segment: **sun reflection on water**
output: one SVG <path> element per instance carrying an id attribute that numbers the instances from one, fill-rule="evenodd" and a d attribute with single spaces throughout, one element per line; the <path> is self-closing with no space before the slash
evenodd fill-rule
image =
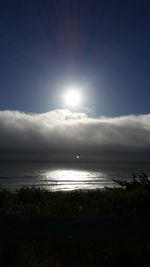
<path id="1" fill-rule="evenodd" d="M 103 188 L 108 185 L 108 181 L 106 176 L 105 173 L 101 172 L 89 171 L 83 170 L 63 169 L 55 169 L 57 170 L 52 170 L 48 171 L 45 173 L 43 178 L 46 179 L 43 181 L 47 182 L 47 186 L 53 190 L 69 190 L 84 189 L 88 189 Z"/>
<path id="2" fill-rule="evenodd" d="M 76 170 L 61 170 L 57 169 L 59 170 L 54 170 L 50 172 L 47 173 L 46 176 L 48 179 L 53 177 L 54 179 L 61 180 L 75 181 L 76 180 L 85 180 L 91 177 L 90 172 L 86 171 Z"/>

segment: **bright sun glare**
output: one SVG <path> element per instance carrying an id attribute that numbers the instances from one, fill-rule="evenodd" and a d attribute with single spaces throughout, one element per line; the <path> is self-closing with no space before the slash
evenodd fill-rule
<path id="1" fill-rule="evenodd" d="M 66 95 L 65 98 L 67 106 L 68 105 L 74 107 L 72 106 L 76 106 L 79 105 L 80 101 L 80 95 L 78 91 L 76 90 L 69 90 Z"/>

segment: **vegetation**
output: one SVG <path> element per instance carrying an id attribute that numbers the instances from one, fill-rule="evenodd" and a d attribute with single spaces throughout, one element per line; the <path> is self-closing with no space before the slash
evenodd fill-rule
<path id="1" fill-rule="evenodd" d="M 146 174 L 142 173 L 144 174 L 137 176 L 133 175 L 133 182 L 126 182 L 114 181 L 121 187 L 112 189 L 106 188 L 102 190 L 84 191 L 62 192 L 53 192 L 43 189 L 33 187 L 31 188 L 26 187 L 18 189 L 14 192 L 10 192 L 8 189 L 0 188 L 0 215 L 4 216 L 12 213 L 20 215 L 36 215 L 69 216 L 67 215 L 74 216 L 106 216 L 137 216 L 141 215 L 148 216 L 150 215 L 150 182 Z"/>
<path id="2" fill-rule="evenodd" d="M 133 181 L 129 182 L 114 181 L 120 186 L 118 188 L 88 191 L 58 192 L 51 192 L 43 189 L 32 187 L 33 188 L 24 187 L 12 192 L 4 188 L 0 188 L 0 212 L 1 218 L 9 214 L 28 215 L 48 215 L 77 216 L 90 215 L 95 216 L 99 215 L 106 216 L 137 216 L 141 215 L 150 216 L 150 182 L 146 174 L 137 176 L 133 175 Z M 27 267 L 65 267 L 69 266 L 76 267 L 91 267 L 132 266 L 136 264 L 136 266 L 148 266 L 150 250 L 149 242 L 120 242 L 122 241 L 115 242 L 111 241 L 103 242 L 86 241 L 79 242 L 56 240 L 54 242 L 47 238 L 47 240 L 43 239 L 41 234 L 37 230 L 38 235 L 35 240 L 31 231 L 31 236 L 24 239 L 19 239 L 19 232 L 16 231 L 19 226 L 19 222 L 16 226 L 10 222 L 6 224 L 7 220 L 1 220 L 1 231 L 16 233 L 14 238 L 12 234 L 11 239 L 2 240 L 0 244 L 0 266 L 19 267 L 17 266 Z M 130 235 L 129 229 L 120 226 L 118 233 L 125 230 Z M 142 224 L 147 235 L 149 224 Z M 24 228 L 20 231 L 29 231 L 28 224 L 24 224 Z M 139 231 L 139 225 L 135 230 L 135 232 Z"/>
<path id="3" fill-rule="evenodd" d="M 5 266 L 12 267 L 51 267 L 107 267 L 120 266 L 124 267 L 129 266 L 143 267 L 149 266 L 150 245 L 122 244 L 103 243 L 105 244 L 97 243 L 79 243 L 47 244 L 37 244 L 33 243 L 24 245 L 20 244 L 19 246 L 4 247 L 0 249 L 0 266 L 7 267 Z"/>

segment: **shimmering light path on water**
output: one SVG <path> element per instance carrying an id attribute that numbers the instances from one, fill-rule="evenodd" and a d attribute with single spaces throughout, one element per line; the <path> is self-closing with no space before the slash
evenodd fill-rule
<path id="1" fill-rule="evenodd" d="M 132 173 L 139 174 L 144 171 L 150 176 L 150 165 L 145 163 L 146 164 L 90 164 L 86 165 L 86 164 L 75 165 L 61 166 L 57 164 L 41 163 L 0 163 L 0 184 L 5 187 L 14 190 L 17 188 L 24 186 L 34 186 L 49 189 L 47 190 L 58 191 L 82 189 L 95 189 L 107 187 L 115 187 L 116 185 L 113 181 L 113 179 L 124 180 L 132 180 Z"/>

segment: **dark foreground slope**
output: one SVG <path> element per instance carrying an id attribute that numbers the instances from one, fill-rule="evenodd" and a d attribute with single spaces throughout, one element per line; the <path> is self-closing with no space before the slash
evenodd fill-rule
<path id="1" fill-rule="evenodd" d="M 29 266 L 62 266 L 66 267 L 75 266 L 127 266 L 133 266 L 134 263 L 137 266 L 149 266 L 150 244 L 150 219 L 142 217 L 122 217 L 118 218 L 110 217 L 40 217 L 18 217 L 10 215 L 12 216 L 7 216 L 0 222 L 0 266 L 20 266 L 24 267 Z"/>
<path id="2" fill-rule="evenodd" d="M 47 192 L 49 191 L 33 188 L 23 188 L 13 193 L 1 188 L 0 193 L 0 201 L 1 205 L 0 214 L 0 266 L 20 266 L 24 267 L 29 266 L 54 266 L 52 267 L 60 266 L 64 267 L 71 266 L 128 266 L 150 266 L 149 256 L 150 252 L 150 184 L 148 179 L 144 174 L 130 183 L 124 183 L 120 184 L 121 188 L 113 189 L 107 189 L 100 191 L 57 193 Z"/>

